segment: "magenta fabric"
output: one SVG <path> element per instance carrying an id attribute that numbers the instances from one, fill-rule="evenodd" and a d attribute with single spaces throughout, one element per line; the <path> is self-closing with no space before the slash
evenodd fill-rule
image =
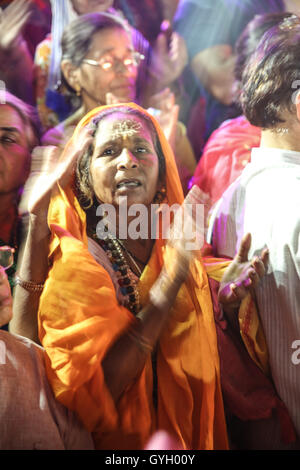
<path id="1" fill-rule="evenodd" d="M 241 173 L 250 160 L 251 154 L 251 149 L 260 145 L 261 129 L 251 125 L 244 116 L 240 117 L 224 122 L 218 129 L 214 131 L 205 146 L 200 160 L 197 166 L 193 179 L 194 184 L 197 184 L 204 192 L 209 194 L 211 199 L 211 203 L 214 204 L 228 187 Z"/>

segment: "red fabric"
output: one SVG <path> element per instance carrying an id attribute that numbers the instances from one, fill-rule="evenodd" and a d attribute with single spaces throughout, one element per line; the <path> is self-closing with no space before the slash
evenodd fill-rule
<path id="1" fill-rule="evenodd" d="M 217 298 L 219 283 L 209 278 L 209 282 L 213 301 L 220 363 L 221 383 L 225 409 L 228 412 L 243 421 L 248 421 L 266 419 L 271 418 L 273 410 L 276 410 L 278 419 L 280 423 L 282 443 L 286 444 L 293 443 L 296 439 L 294 427 L 287 410 L 284 404 L 279 398 L 271 381 L 252 360 L 247 352 L 239 335 L 229 324 L 224 317 Z"/>
<path id="2" fill-rule="evenodd" d="M 211 199 L 212 204 L 216 202 L 231 183 L 239 176 L 246 165 L 250 161 L 251 149 L 260 145 L 261 130 L 248 122 L 244 116 L 227 121 L 220 126 L 217 130 L 213 132 L 205 147 L 201 158 L 198 164 L 194 175 L 193 182 L 199 186 L 204 192 L 209 194 Z"/>

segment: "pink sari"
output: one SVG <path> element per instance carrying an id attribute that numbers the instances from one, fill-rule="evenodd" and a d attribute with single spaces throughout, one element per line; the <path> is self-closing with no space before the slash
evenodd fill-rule
<path id="1" fill-rule="evenodd" d="M 243 115 L 239 117 L 225 122 L 217 129 L 213 132 L 205 147 L 201 158 L 196 169 L 193 179 L 193 183 L 198 185 L 203 191 L 210 195 L 212 205 L 219 199 L 227 188 L 241 173 L 250 160 L 251 152 L 251 148 L 260 146 L 261 129 L 251 125 Z"/>

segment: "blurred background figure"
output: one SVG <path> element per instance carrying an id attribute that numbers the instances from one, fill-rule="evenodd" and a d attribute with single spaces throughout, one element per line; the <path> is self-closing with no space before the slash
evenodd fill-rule
<path id="1" fill-rule="evenodd" d="M 101 0 L 90 2 L 83 0 L 51 0 L 52 12 L 52 19 L 51 34 L 46 37 L 37 48 L 35 58 L 36 96 L 39 113 L 44 130 L 51 128 L 67 117 L 70 111 L 62 96 L 58 92 L 61 80 L 60 68 L 61 52 L 61 39 L 64 28 L 73 20 L 82 14 L 105 12 L 120 16 L 127 21 L 130 26 L 135 49 L 145 56 L 145 61 L 139 69 L 137 85 L 139 102 L 147 107 L 149 106 L 149 97 L 158 92 L 176 80 L 184 68 L 187 62 L 187 54 L 184 40 L 176 33 L 168 31 L 168 41 L 164 38 L 165 33 L 160 34 L 163 20 L 164 8 L 159 0 L 147 0 L 147 4 L 128 0 Z M 170 8 L 165 13 L 170 15 Z"/>
<path id="2" fill-rule="evenodd" d="M 234 67 L 235 59 L 233 50 L 238 38 L 248 23 L 257 14 L 289 11 L 293 13 L 299 13 L 300 6 L 298 1 L 266 0 L 247 0 L 243 1 L 235 0 L 216 0 L 212 2 L 208 0 L 180 0 L 174 20 L 174 28 L 185 40 L 187 46 L 189 58 L 189 64 L 192 74 L 188 79 L 187 93 L 190 97 L 190 108 L 187 113 L 187 117 L 193 120 L 189 124 L 190 131 L 189 135 L 197 158 L 201 157 L 203 146 L 213 131 L 225 120 L 241 113 L 234 104 L 233 99 Z M 199 136 L 199 128 L 204 129 L 204 134 Z M 203 114 L 203 97 L 205 101 L 205 113 Z M 202 101 L 196 101 L 202 97 Z"/>
<path id="3" fill-rule="evenodd" d="M 210 207 L 212 207 L 231 183 L 239 176 L 251 158 L 251 149 L 260 146 L 261 128 L 251 125 L 245 116 L 242 113 L 240 116 L 228 120 L 221 124 L 219 128 L 215 130 L 209 138 L 204 148 L 203 153 L 195 171 L 192 181 L 200 187 L 210 198 Z M 238 109 L 240 106 L 239 101 L 242 85 L 242 75 L 246 65 L 251 56 L 254 52 L 261 38 L 266 31 L 272 27 L 280 23 L 284 18 L 288 18 L 294 15 L 290 13 L 283 12 L 271 14 L 257 15 L 250 21 L 236 43 L 235 50 L 235 71 L 234 69 L 235 81 L 234 85 L 235 91 L 234 99 Z"/>
<path id="4" fill-rule="evenodd" d="M 79 17 L 71 22 L 64 30 L 61 43 L 61 95 L 65 100 L 70 110 L 69 116 L 54 128 L 49 130 L 43 137 L 42 141 L 44 145 L 63 145 L 73 131 L 74 127 L 87 112 L 100 105 L 111 103 L 135 102 L 139 103 L 140 99 L 139 76 L 139 66 L 146 58 L 135 48 L 131 35 L 131 31 L 126 22 L 118 16 L 105 13 L 90 13 Z M 151 112 L 156 115 L 175 153 L 177 165 L 184 191 L 186 193 L 189 181 L 196 167 L 196 162 L 192 148 L 186 135 L 184 126 L 178 122 L 178 115 L 179 109 L 175 102 L 174 95 L 167 89 L 153 96 L 151 100 Z"/>
<path id="5" fill-rule="evenodd" d="M 5 9 L 0 11 L 0 21 L 1 25 L 0 32 L 0 79 L 5 83 L 5 87 L 13 93 L 21 98 L 25 101 L 32 104 L 34 103 L 32 83 L 33 83 L 33 74 L 32 57 L 28 48 L 27 44 L 22 35 L 26 23 L 29 19 L 32 13 L 32 2 L 23 0 L 16 0 Z"/>

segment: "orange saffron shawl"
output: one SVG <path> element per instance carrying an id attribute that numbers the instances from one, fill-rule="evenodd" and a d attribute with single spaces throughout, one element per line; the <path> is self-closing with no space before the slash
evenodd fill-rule
<path id="1" fill-rule="evenodd" d="M 106 270 L 94 260 L 87 247 L 86 218 L 70 186 L 64 191 L 58 184 L 53 192 L 48 215 L 48 221 L 52 234 L 50 249 L 51 267 L 40 302 L 39 315 L 39 335 L 46 352 L 46 363 L 47 373 L 57 399 L 66 406 L 76 411 L 86 428 L 92 432 L 97 449 L 143 449 L 153 432 L 158 429 L 166 431 L 179 442 L 183 449 L 228 449 L 228 444 L 221 389 L 218 350 L 212 303 L 206 270 L 200 256 L 192 265 L 189 278 L 181 287 L 172 309 L 172 313 L 157 347 L 158 409 L 154 409 L 152 401 L 152 367 L 150 354 L 142 372 L 123 394 L 117 404 L 113 401 L 105 382 L 101 362 L 110 347 L 129 327 L 136 319 L 131 312 L 117 302 L 113 283 Z M 183 202 L 183 194 L 174 158 L 170 147 L 155 119 L 134 103 L 129 105 L 150 116 L 157 131 L 166 161 L 166 176 L 167 198 L 170 205 Z M 149 262 L 142 274 L 139 284 L 142 304 L 146 304 L 149 290 L 159 274 L 164 260 L 167 264 L 171 256 L 165 248 L 162 240 L 157 239 Z M 100 107 L 92 111 L 79 123 L 69 144 L 75 144 L 79 131 L 104 108 Z"/>

